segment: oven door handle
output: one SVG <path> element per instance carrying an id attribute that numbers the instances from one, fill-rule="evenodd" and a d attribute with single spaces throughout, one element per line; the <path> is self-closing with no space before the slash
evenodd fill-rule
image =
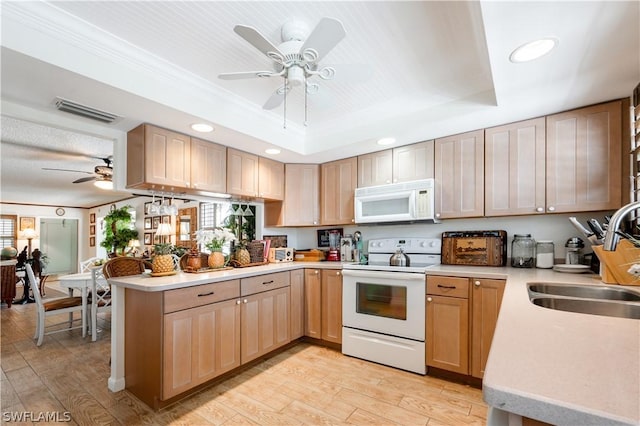
<path id="1" fill-rule="evenodd" d="M 397 280 L 425 281 L 426 278 L 425 274 L 421 273 L 397 272 L 379 271 L 354 270 L 349 269 L 343 269 L 342 273 L 344 277 L 349 277 L 381 279 L 381 278 Z"/>

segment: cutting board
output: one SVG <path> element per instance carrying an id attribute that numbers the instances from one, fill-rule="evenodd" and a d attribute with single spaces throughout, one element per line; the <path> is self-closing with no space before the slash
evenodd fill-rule
<path id="1" fill-rule="evenodd" d="M 610 284 L 633 285 L 640 285 L 640 277 L 631 274 L 627 272 L 632 265 L 640 262 L 640 248 L 635 247 L 629 240 L 623 239 L 618 242 L 615 251 L 605 251 L 602 246 L 592 246 L 601 263 L 601 278 L 603 282 Z"/>

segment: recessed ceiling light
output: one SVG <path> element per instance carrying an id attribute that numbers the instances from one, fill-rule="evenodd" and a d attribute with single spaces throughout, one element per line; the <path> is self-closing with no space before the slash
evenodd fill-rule
<path id="1" fill-rule="evenodd" d="M 191 125 L 191 128 L 196 131 L 205 133 L 206 132 L 211 132 L 215 129 L 211 125 L 203 123 L 196 123 Z"/>
<path id="2" fill-rule="evenodd" d="M 386 137 L 378 140 L 377 143 L 379 145 L 390 145 L 395 143 L 396 141 L 396 139 L 391 137 Z"/>
<path id="3" fill-rule="evenodd" d="M 272 155 L 276 155 L 280 153 L 281 152 L 280 149 L 274 148 L 269 148 L 265 150 L 265 153 Z"/>
<path id="4" fill-rule="evenodd" d="M 514 50 L 511 54 L 509 58 L 511 62 L 517 63 L 530 61 L 541 57 L 548 53 L 557 46 L 558 40 L 554 38 L 542 38 L 544 39 L 535 40 L 522 45 Z"/>

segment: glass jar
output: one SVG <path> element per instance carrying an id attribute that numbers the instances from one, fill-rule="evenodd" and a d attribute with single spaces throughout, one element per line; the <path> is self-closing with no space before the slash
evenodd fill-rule
<path id="1" fill-rule="evenodd" d="M 531 234 L 515 234 L 512 242 L 511 251 L 511 266 L 521 268 L 532 268 L 534 265 L 535 241 L 531 236 Z"/>
<path id="2" fill-rule="evenodd" d="M 553 241 L 547 240 L 541 240 L 536 243 L 536 268 L 548 269 L 553 268 L 554 264 L 554 245 Z"/>

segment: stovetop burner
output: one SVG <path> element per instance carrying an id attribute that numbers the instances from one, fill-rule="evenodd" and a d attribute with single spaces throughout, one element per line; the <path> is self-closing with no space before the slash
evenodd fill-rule
<path id="1" fill-rule="evenodd" d="M 345 264 L 343 269 L 369 270 L 401 272 L 424 273 L 425 269 L 431 266 L 436 265 L 441 263 L 441 240 L 433 238 L 388 238 L 384 239 L 373 239 L 368 242 L 368 264 Z M 390 257 L 395 253 L 398 248 L 402 248 L 404 252 L 410 259 L 410 266 L 389 266 Z"/>

